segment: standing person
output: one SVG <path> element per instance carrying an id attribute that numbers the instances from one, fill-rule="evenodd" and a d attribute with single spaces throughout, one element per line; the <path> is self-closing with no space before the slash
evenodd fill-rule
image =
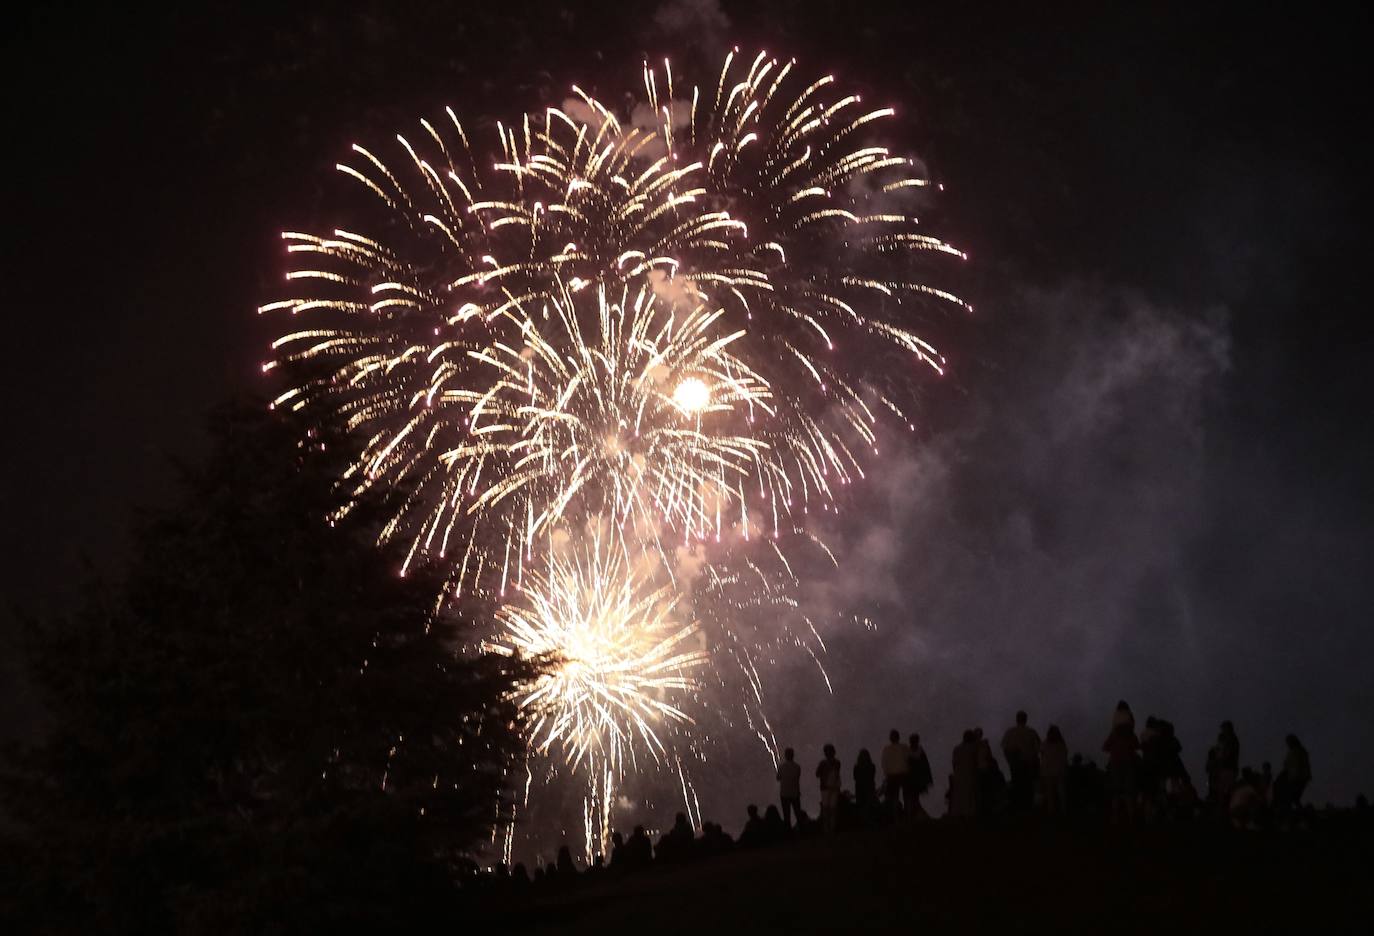
<path id="1" fill-rule="evenodd" d="M 866 823 L 871 819 L 876 803 L 876 766 L 868 750 L 861 748 L 853 769 L 855 803 L 856 809 L 862 821 Z"/>
<path id="2" fill-rule="evenodd" d="M 1005 804 L 1006 790 L 1006 780 L 1001 771 L 1000 766 L 993 755 L 990 744 L 981 727 L 974 730 L 977 755 L 978 782 L 977 787 L 977 811 L 980 816 L 987 816 L 999 813 Z"/>
<path id="3" fill-rule="evenodd" d="M 909 755 L 906 782 L 903 794 L 908 814 L 914 817 L 925 817 L 926 815 L 919 798 L 928 792 L 933 783 L 933 776 L 927 755 L 920 744 L 920 735 L 912 734 L 909 739 Z"/>
<path id="4" fill-rule="evenodd" d="M 1240 756 L 1240 744 L 1233 723 L 1228 720 L 1222 722 L 1217 740 L 1209 752 L 1206 765 L 1209 785 L 1208 796 L 1212 803 L 1224 813 L 1229 809 L 1230 795 L 1238 777 Z"/>
<path id="5" fill-rule="evenodd" d="M 652 864 L 653 856 L 653 847 L 643 826 L 636 825 L 629 839 L 625 842 L 627 870 L 637 870 L 645 868 Z"/>
<path id="6" fill-rule="evenodd" d="M 832 833 L 836 830 L 841 786 L 841 762 L 837 759 L 835 747 L 831 743 L 823 746 L 824 757 L 817 766 L 816 773 L 819 783 L 821 797 L 820 818 L 823 829 L 828 833 Z"/>
<path id="7" fill-rule="evenodd" d="M 892 729 L 889 734 L 889 742 L 881 751 L 881 762 L 884 778 L 883 792 L 888 812 L 893 815 L 899 815 L 903 809 L 900 800 L 901 793 L 909 767 L 910 749 L 901 742 L 900 735 L 896 729 Z"/>
<path id="8" fill-rule="evenodd" d="M 1018 711 L 1015 716 L 1015 725 L 1005 732 L 1001 744 L 1011 777 L 1010 803 L 1014 809 L 1025 811 L 1033 806 L 1041 743 L 1038 733 L 1028 725 L 1028 714 L 1024 711 Z"/>
<path id="9" fill-rule="evenodd" d="M 789 747 L 784 752 L 784 759 L 777 769 L 777 779 L 779 786 L 779 796 L 784 824 L 791 830 L 794 812 L 799 821 L 801 813 L 800 797 L 801 793 L 801 767 L 795 761 L 795 750 Z"/>
<path id="10" fill-rule="evenodd" d="M 1165 786 L 1170 758 L 1170 753 L 1163 720 L 1151 715 L 1146 718 L 1145 729 L 1140 733 L 1141 759 L 1137 787 L 1145 821 L 1153 821 L 1160 813 L 1164 805 Z"/>
<path id="11" fill-rule="evenodd" d="M 1275 788 L 1275 780 L 1271 763 L 1266 761 L 1262 763 L 1260 772 L 1256 777 L 1256 787 L 1263 801 L 1267 804 L 1273 805 L 1277 799 Z"/>
<path id="12" fill-rule="evenodd" d="M 1281 770 L 1274 784 L 1274 805 L 1277 812 L 1285 813 L 1299 806 L 1304 792 L 1312 777 L 1309 754 L 1294 733 L 1286 737 L 1287 748 Z"/>
<path id="13" fill-rule="evenodd" d="M 1067 745 L 1058 726 L 1050 725 L 1039 754 L 1039 776 L 1042 806 L 1046 814 L 1053 816 L 1062 816 L 1066 813 L 1067 793 L 1066 783 L 1068 770 L 1069 756 Z"/>
<path id="14" fill-rule="evenodd" d="M 560 879 L 566 880 L 577 877 L 578 872 L 571 854 L 570 849 L 567 845 L 563 845 L 558 849 L 556 860 L 556 867 L 557 873 Z"/>
<path id="15" fill-rule="evenodd" d="M 1138 776 L 1138 754 L 1139 742 L 1134 731 L 1124 722 L 1114 728 L 1102 748 L 1108 755 L 1107 785 L 1110 802 L 1110 817 L 1112 822 L 1121 821 L 1130 823 L 1133 819 Z"/>
<path id="16" fill-rule="evenodd" d="M 1135 719 L 1132 711 L 1128 703 L 1124 699 L 1118 701 L 1112 716 L 1111 725 L 1111 729 L 1114 731 L 1123 725 L 1127 726 L 1134 735 L 1135 728 Z"/>
<path id="17" fill-rule="evenodd" d="M 1184 804 L 1190 794 L 1187 789 L 1191 786 L 1182 756 L 1182 746 L 1177 737 L 1175 726 L 1167 720 L 1159 720 L 1159 727 L 1161 734 L 1160 744 L 1162 751 L 1161 759 L 1164 781 L 1164 803 L 1167 815 L 1174 816 L 1186 815 L 1191 809 L 1191 805 Z M 1192 789 L 1191 794 L 1195 797 L 1196 791 Z"/>
<path id="18" fill-rule="evenodd" d="M 977 809 L 978 752 L 976 736 L 972 730 L 964 730 L 961 743 L 954 748 L 952 755 L 952 773 L 950 782 L 949 811 L 950 816 L 965 818 L 975 816 Z"/>

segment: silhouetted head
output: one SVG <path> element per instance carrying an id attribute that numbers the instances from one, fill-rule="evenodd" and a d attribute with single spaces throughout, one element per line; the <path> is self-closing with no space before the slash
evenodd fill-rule
<path id="1" fill-rule="evenodd" d="M 977 736 L 972 729 L 966 729 L 963 734 L 963 742 L 968 743 L 975 741 Z"/>
<path id="2" fill-rule="evenodd" d="M 1084 759 L 1082 754 L 1077 753 L 1072 756 L 1071 762 L 1074 767 L 1082 767 Z"/>
<path id="3" fill-rule="evenodd" d="M 793 748 L 787 747 L 784 752 L 784 757 L 785 761 L 790 762 L 794 761 L 795 753 Z"/>
<path id="4" fill-rule="evenodd" d="M 823 748 L 823 752 L 826 758 L 834 759 L 836 752 L 836 750 L 833 744 L 825 744 Z"/>
<path id="5" fill-rule="evenodd" d="M 1028 721 L 1028 714 L 1024 711 L 1018 711 L 1015 716 L 1015 721 L 1018 726 L 1025 726 Z"/>
<path id="6" fill-rule="evenodd" d="M 771 824 L 781 822 L 781 815 L 776 805 L 769 805 L 765 813 L 765 821 Z"/>
<path id="7" fill-rule="evenodd" d="M 974 736 L 976 740 L 981 740 L 984 734 L 982 727 L 974 728 Z"/>
<path id="8" fill-rule="evenodd" d="M 1147 728 L 1158 728 L 1158 722 L 1154 715 L 1148 715 L 1145 723 Z"/>
<path id="9" fill-rule="evenodd" d="M 1130 708 L 1129 704 L 1124 700 L 1119 700 L 1116 706 L 1116 711 L 1122 711 L 1129 712 Z"/>
<path id="10" fill-rule="evenodd" d="M 1221 722 L 1220 728 L 1221 734 L 1234 734 L 1234 728 L 1233 723 L 1229 720 Z"/>
<path id="11" fill-rule="evenodd" d="M 892 729 L 889 733 L 889 741 L 894 744 L 900 742 L 900 734 L 898 730 Z"/>
<path id="12" fill-rule="evenodd" d="M 682 812 L 677 812 L 675 819 L 674 828 L 677 830 L 686 830 L 690 831 L 691 827 L 688 821 L 686 814 Z"/>
<path id="13" fill-rule="evenodd" d="M 636 825 L 633 831 L 633 836 L 643 836 L 646 834 L 643 825 Z"/>
<path id="14" fill-rule="evenodd" d="M 613 832 L 611 839 L 614 847 L 618 847 L 623 846 L 623 835 L 618 831 Z"/>
<path id="15" fill-rule="evenodd" d="M 870 753 L 867 749 L 860 749 L 857 756 L 858 762 L 862 764 L 867 763 L 871 763 L 872 759 Z"/>
<path id="16" fill-rule="evenodd" d="M 1298 737 L 1294 734 L 1290 734 L 1286 736 L 1286 743 L 1289 749 L 1297 749 L 1301 747 Z"/>
<path id="17" fill-rule="evenodd" d="M 919 734 L 914 733 L 910 735 L 909 742 L 909 746 L 914 750 L 919 746 L 920 738 Z"/>
<path id="18" fill-rule="evenodd" d="M 758 807 L 754 804 L 749 804 L 747 807 L 747 814 L 752 819 L 758 818 Z"/>
<path id="19" fill-rule="evenodd" d="M 1062 742 L 1063 738 L 1060 730 L 1058 726 L 1052 724 L 1047 728 L 1046 741 Z"/>

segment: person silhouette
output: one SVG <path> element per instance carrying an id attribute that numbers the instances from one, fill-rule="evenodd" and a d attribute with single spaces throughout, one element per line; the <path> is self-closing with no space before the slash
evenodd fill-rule
<path id="1" fill-rule="evenodd" d="M 949 802 L 949 815 L 958 818 L 969 818 L 977 814 L 978 762 L 978 742 L 974 730 L 965 730 L 960 743 L 953 749 Z"/>
<path id="2" fill-rule="evenodd" d="M 1038 771 L 1041 741 L 1037 732 L 1028 725 L 1028 714 L 1024 711 L 1018 711 L 1015 716 L 1015 724 L 1004 733 L 1001 744 L 1004 757 L 1007 761 L 1011 782 L 1009 801 L 1014 809 L 1024 811 L 1030 809 L 1033 803 Z"/>
<path id="3" fill-rule="evenodd" d="M 679 811 L 675 817 L 674 825 L 660 838 L 656 851 L 657 860 L 666 863 L 681 863 L 687 861 L 691 856 L 694 844 L 695 834 L 686 814 Z"/>
<path id="4" fill-rule="evenodd" d="M 1006 780 L 991 750 L 990 743 L 985 737 L 982 728 L 976 728 L 974 732 L 977 749 L 978 782 L 977 787 L 977 811 L 980 816 L 993 815 L 999 812 L 1005 804 L 1006 788 Z"/>
<path id="5" fill-rule="evenodd" d="M 763 821 L 765 842 L 769 844 L 775 844 L 786 839 L 788 835 L 788 830 L 777 807 L 770 804 L 765 811 Z"/>
<path id="6" fill-rule="evenodd" d="M 1149 714 L 1139 738 L 1141 755 L 1137 775 L 1137 790 L 1145 821 L 1152 821 L 1158 814 L 1162 804 L 1169 761 L 1168 739 L 1164 731 L 1164 722 Z"/>
<path id="7" fill-rule="evenodd" d="M 928 792 L 933 783 L 933 776 L 927 754 L 921 746 L 919 734 L 912 733 L 909 738 L 908 745 L 909 754 L 908 761 L 908 769 L 903 790 L 903 797 L 908 815 L 915 817 L 925 817 L 926 815 L 919 799 Z"/>
<path id="8" fill-rule="evenodd" d="M 819 782 L 821 797 L 820 819 L 822 827 L 827 833 L 836 832 L 841 788 L 841 774 L 842 766 L 836 755 L 836 750 L 833 744 L 826 743 L 823 748 L 823 757 L 816 769 L 816 776 Z"/>
<path id="9" fill-rule="evenodd" d="M 570 879 L 575 877 L 578 873 L 577 869 L 571 854 L 570 849 L 567 845 L 562 845 L 557 852 L 557 861 L 556 868 L 558 876 L 563 879 Z"/>
<path id="10" fill-rule="evenodd" d="M 896 816 L 902 812 L 901 794 L 910 765 L 910 748 L 901 742 L 900 732 L 893 728 L 889 733 L 889 742 L 882 750 L 880 755 L 883 774 L 883 796 L 889 813 Z"/>
<path id="11" fill-rule="evenodd" d="M 1119 700 L 1113 712 L 1111 723 L 1111 728 L 1113 731 L 1117 728 L 1123 725 L 1127 726 L 1134 735 L 1135 729 L 1135 717 L 1128 703 L 1124 700 Z"/>
<path id="12" fill-rule="evenodd" d="M 1285 740 L 1286 751 L 1282 767 L 1274 785 L 1274 803 L 1276 811 L 1286 814 L 1297 808 L 1312 776 L 1311 771 L 1310 758 L 1307 751 L 1295 734 L 1288 734 Z"/>
<path id="13" fill-rule="evenodd" d="M 875 784 L 876 766 L 868 750 L 861 748 L 852 771 L 854 783 L 855 808 L 862 821 L 868 821 L 876 802 L 876 789 Z"/>
<path id="14" fill-rule="evenodd" d="M 777 771 L 777 779 L 779 786 L 779 797 L 784 823 L 790 830 L 793 824 L 794 815 L 799 816 L 801 808 L 801 767 L 795 761 L 795 751 L 789 747 L 784 752 L 784 758 Z"/>
<path id="15" fill-rule="evenodd" d="M 1067 745 L 1058 726 L 1050 724 L 1043 744 L 1040 749 L 1039 764 L 1039 776 L 1042 806 L 1046 814 L 1054 816 L 1061 816 L 1065 814 L 1067 806 L 1067 780 L 1069 757 Z"/>
<path id="16" fill-rule="evenodd" d="M 765 843 L 766 833 L 764 822 L 759 813 L 757 805 L 749 804 L 747 808 L 747 819 L 739 837 L 738 841 L 741 848 L 755 848 Z"/>
<path id="17" fill-rule="evenodd" d="M 1108 756 L 1107 783 L 1110 800 L 1111 820 L 1129 823 L 1134 820 L 1135 802 L 1137 792 L 1139 760 L 1137 756 L 1139 742 L 1130 722 L 1117 722 L 1102 747 Z"/>
<path id="18" fill-rule="evenodd" d="M 721 826 L 713 822 L 705 822 L 702 828 L 702 835 L 697 844 L 698 852 L 703 856 L 713 856 L 726 853 L 733 847 L 734 843 L 730 836 L 724 832 Z"/>
<path id="19" fill-rule="evenodd" d="M 623 836 L 619 831 L 614 831 L 611 838 L 612 844 L 610 863 L 610 869 L 617 873 L 625 871 L 627 853 Z"/>
<path id="20" fill-rule="evenodd" d="M 1229 809 L 1231 791 L 1237 779 L 1240 761 L 1240 743 L 1232 722 L 1228 720 L 1221 723 L 1217 740 L 1209 751 L 1206 766 L 1208 777 L 1208 796 L 1216 808 L 1226 813 Z"/>
<path id="21" fill-rule="evenodd" d="M 625 844 L 626 860 L 626 870 L 637 870 L 642 869 L 650 865 L 653 859 L 653 847 L 643 826 L 638 824 Z"/>
<path id="22" fill-rule="evenodd" d="M 1241 771 L 1236 782 L 1232 785 L 1228 805 L 1228 814 L 1234 828 L 1242 830 L 1253 830 L 1259 828 L 1265 816 L 1265 805 L 1258 787 L 1258 776 L 1251 768 L 1247 767 Z"/>

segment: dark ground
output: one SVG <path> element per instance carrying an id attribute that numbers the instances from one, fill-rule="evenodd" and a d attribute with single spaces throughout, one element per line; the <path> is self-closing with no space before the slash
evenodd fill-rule
<path id="1" fill-rule="evenodd" d="M 1374 826 L 1344 817 L 1298 833 L 1244 833 L 1198 825 L 1129 829 L 1105 827 L 1071 828 L 1036 825 L 973 827 L 941 822 L 868 831 L 733 854 L 678 868 L 656 868 L 622 878 L 579 882 L 559 893 L 541 891 L 492 922 L 536 932 L 611 933 L 841 932 L 862 929 L 872 932 L 999 933 L 1103 932 L 1320 933 L 1358 931 L 1370 908 L 1369 890 L 1374 870 Z"/>

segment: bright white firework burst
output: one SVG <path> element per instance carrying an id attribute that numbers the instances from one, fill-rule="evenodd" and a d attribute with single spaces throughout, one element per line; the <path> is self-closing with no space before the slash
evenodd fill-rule
<path id="1" fill-rule="evenodd" d="M 519 700 L 531 716 L 529 747 L 541 754 L 558 753 L 564 764 L 588 777 L 587 813 L 588 833 L 603 854 L 610 843 L 609 810 L 619 779 L 645 755 L 658 762 L 671 757 L 662 734 L 666 726 L 689 727 L 695 719 L 685 710 L 698 686 L 692 672 L 707 662 L 696 622 L 683 612 L 683 596 L 670 584 L 655 584 L 658 556 L 646 552 L 632 559 L 617 532 L 597 523 L 580 541 L 549 548 L 541 565 L 529 568 L 517 595 L 495 611 L 500 633 L 485 648 L 503 654 L 547 659 L 550 665 Z"/>

